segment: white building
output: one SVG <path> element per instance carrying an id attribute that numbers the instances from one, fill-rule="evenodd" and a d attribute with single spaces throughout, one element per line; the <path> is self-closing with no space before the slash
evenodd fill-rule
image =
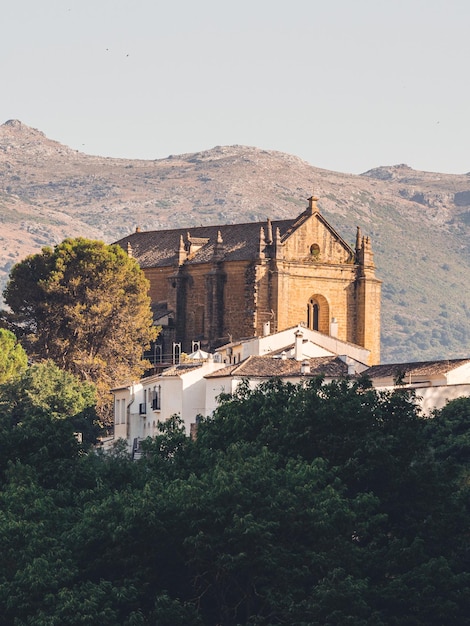
<path id="1" fill-rule="evenodd" d="M 198 358 L 208 356 L 206 360 L 188 360 L 137 382 L 112 389 L 115 397 L 114 412 L 114 440 L 124 439 L 133 453 L 139 448 L 139 442 L 156 434 L 158 424 L 175 415 L 181 416 L 188 436 L 198 416 L 209 416 L 217 408 L 219 395 L 233 393 L 242 380 L 248 379 L 252 388 L 270 378 L 277 377 L 286 382 L 297 383 L 319 375 L 324 376 L 325 382 L 349 376 L 354 377 L 363 373 L 369 376 L 375 388 L 391 390 L 397 386 L 415 389 L 424 413 L 443 407 L 448 401 L 458 397 L 470 396 L 470 359 L 367 366 L 369 352 L 361 347 L 299 326 L 278 333 L 231 343 L 219 348 L 214 355 L 194 354 Z"/>
<path id="2" fill-rule="evenodd" d="M 275 377 L 295 384 L 312 377 L 323 376 L 326 382 L 336 379 L 357 375 L 367 370 L 368 351 L 361 347 L 299 326 L 271 335 L 230 344 L 222 347 L 217 351 L 224 362 L 231 364 L 206 376 L 206 414 L 211 414 L 217 406 L 219 394 L 233 393 L 242 380 L 249 379 L 251 388 L 254 388 L 263 381 Z"/>
<path id="3" fill-rule="evenodd" d="M 216 363 L 211 358 L 206 361 L 182 363 L 169 368 L 158 374 L 144 378 L 135 383 L 123 385 L 112 390 L 114 394 L 114 440 L 123 439 L 127 441 L 130 450 L 135 450 L 139 442 L 147 437 L 152 437 L 156 434 L 158 421 L 164 421 L 175 415 L 182 416 L 187 434 L 190 434 L 191 424 L 195 422 L 197 415 L 201 414 L 205 415 L 205 375 L 223 367 L 223 363 Z"/>
<path id="4" fill-rule="evenodd" d="M 279 351 L 285 350 L 289 357 L 294 357 L 295 342 L 298 341 L 299 333 L 301 333 L 302 356 L 306 358 L 339 355 L 346 355 L 362 363 L 368 363 L 370 351 L 361 346 L 340 340 L 336 337 L 335 324 L 334 320 L 331 324 L 331 330 L 329 335 L 310 329 L 301 324 L 279 332 L 258 337 L 244 339 L 224 345 L 216 350 L 224 363 L 231 364 L 239 363 L 250 356 L 262 356 L 271 355 Z M 297 340 L 295 338 L 297 332 Z"/>
<path id="5" fill-rule="evenodd" d="M 377 365 L 367 369 L 366 374 L 371 380 L 375 388 L 380 389 L 391 390 L 397 387 L 414 389 L 419 400 L 420 406 L 425 414 L 431 413 L 433 409 L 440 409 L 448 402 L 460 397 L 470 397 L 470 358 L 466 359 L 461 359 Z"/>
<path id="6" fill-rule="evenodd" d="M 158 422 L 164 421 L 175 415 L 182 416 L 188 436 L 198 415 L 206 416 L 211 415 L 218 403 L 217 399 L 220 394 L 233 392 L 243 378 L 251 378 L 253 387 L 266 378 L 278 376 L 287 381 L 294 382 L 322 374 L 329 380 L 355 374 L 365 370 L 369 350 L 299 326 L 278 333 L 260 338 L 253 338 L 222 347 L 204 360 L 189 360 L 136 382 L 114 388 L 114 437 L 105 446 L 119 439 L 126 440 L 130 451 L 137 450 L 140 441 L 157 433 Z M 195 357 L 206 356 L 196 353 Z M 342 355 L 337 356 L 336 349 Z M 361 361 L 353 357 L 360 357 Z"/>

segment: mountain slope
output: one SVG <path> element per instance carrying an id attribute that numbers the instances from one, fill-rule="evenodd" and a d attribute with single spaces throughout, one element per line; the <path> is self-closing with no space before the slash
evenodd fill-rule
<path id="1" fill-rule="evenodd" d="M 356 224 L 372 238 L 378 276 L 383 279 L 382 361 L 456 357 L 470 355 L 470 295 L 467 289 L 470 255 L 470 176 L 419 172 L 404 165 L 377 168 L 358 176 L 333 172 L 314 167 L 294 156 L 245 146 L 216 147 L 199 153 L 179 155 L 152 161 L 103 158 L 80 153 L 45 137 L 43 133 L 12 119 L 0 126 L 0 208 L 2 256 L 0 262 L 0 280 L 4 285 L 10 267 L 27 254 L 71 236 L 80 235 L 112 242 L 134 230 L 138 224 L 143 230 L 293 217 L 303 210 L 312 191 L 319 197 L 319 207 L 330 222 L 350 243 L 354 243 Z"/>

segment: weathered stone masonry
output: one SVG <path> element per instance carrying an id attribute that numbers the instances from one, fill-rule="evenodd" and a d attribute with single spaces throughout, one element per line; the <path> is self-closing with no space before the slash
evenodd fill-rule
<path id="1" fill-rule="evenodd" d="M 370 350 L 370 364 L 380 363 L 380 313 L 381 281 L 376 278 L 372 248 L 368 237 L 363 237 L 358 229 L 355 250 L 348 245 L 319 212 L 315 198 L 311 196 L 307 209 L 296 219 L 260 223 L 238 224 L 135 233 L 117 242 L 138 260 L 150 282 L 150 293 L 157 322 L 162 319 L 165 331 L 161 337 L 167 342 L 181 342 L 183 351 L 190 351 L 194 341 L 200 342 L 202 348 L 212 348 L 224 342 L 264 334 L 267 322 L 271 332 L 285 329 L 301 322 L 326 334 L 336 334 L 340 339 L 361 345 Z"/>

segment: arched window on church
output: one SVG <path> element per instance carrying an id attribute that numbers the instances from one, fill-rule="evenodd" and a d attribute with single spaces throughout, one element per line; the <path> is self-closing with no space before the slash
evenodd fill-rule
<path id="1" fill-rule="evenodd" d="M 307 327 L 312 330 L 319 330 L 319 306 L 316 300 L 312 299 L 309 300 L 307 307 Z"/>
<path id="2" fill-rule="evenodd" d="M 328 300 L 321 294 L 317 293 L 313 293 L 307 301 L 307 326 L 309 329 L 318 331 L 324 334 L 330 334 L 330 308 Z"/>
<path id="3" fill-rule="evenodd" d="M 320 246 L 317 244 L 315 243 L 311 245 L 309 250 L 310 252 L 311 257 L 315 258 L 313 259 L 318 259 L 320 256 Z"/>

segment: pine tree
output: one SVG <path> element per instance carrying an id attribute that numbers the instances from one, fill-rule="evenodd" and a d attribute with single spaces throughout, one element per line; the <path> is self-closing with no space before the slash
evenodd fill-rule
<path id="1" fill-rule="evenodd" d="M 143 359 L 143 351 L 156 336 L 156 330 L 153 325 L 148 292 L 149 284 L 136 261 L 128 256 L 119 246 L 81 238 L 67 239 L 53 249 L 45 247 L 41 253 L 30 256 L 12 268 L 10 279 L 4 292 L 5 300 L 11 310 L 10 321 L 28 353 L 35 359 L 52 359 L 59 367 L 95 384 L 98 388 L 100 413 L 106 417 L 110 388 L 116 383 L 141 377 L 147 363 Z"/>

